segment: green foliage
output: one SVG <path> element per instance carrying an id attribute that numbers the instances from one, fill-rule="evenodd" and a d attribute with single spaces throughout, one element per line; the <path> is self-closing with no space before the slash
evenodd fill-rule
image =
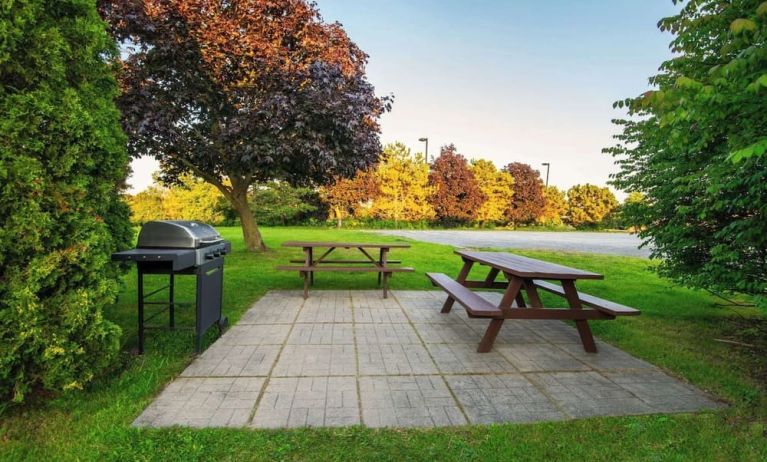
<path id="1" fill-rule="evenodd" d="M 319 199 L 317 192 L 313 188 L 299 187 L 294 187 L 286 182 L 278 181 L 271 181 L 264 184 L 258 184 L 252 189 L 250 202 L 257 220 L 261 225 L 282 225 L 293 224 L 307 218 L 311 212 L 317 211 Z"/>
<path id="2" fill-rule="evenodd" d="M 621 169 L 613 182 L 619 189 L 646 194 L 646 201 L 626 209 L 625 214 L 630 221 L 640 227 L 640 234 L 651 246 L 654 256 L 663 260 L 660 271 L 680 283 L 717 291 L 734 291 L 763 296 L 767 287 L 767 146 L 767 92 L 765 88 L 767 69 L 767 7 L 763 1 L 747 0 L 732 2 L 702 0 L 685 4 L 679 14 L 659 21 L 660 29 L 676 34 L 671 46 L 677 57 L 662 63 L 660 73 L 649 80 L 657 89 L 615 104 L 629 108 L 629 119 L 615 121 L 622 129 L 617 145 L 605 150 L 617 158 Z"/>
<path id="3" fill-rule="evenodd" d="M 91 0 L 18 0 L 0 2 L 0 151 L 0 377 L 0 400 L 11 399 L 19 402 L 36 386 L 51 390 L 80 389 L 115 361 L 121 329 L 103 318 L 102 307 L 114 302 L 118 287 L 118 269 L 109 262 L 110 252 L 128 246 L 132 236 L 128 221 L 128 209 L 118 196 L 127 172 L 128 158 L 113 99 L 116 95 L 116 84 L 103 58 L 117 53 Z"/>

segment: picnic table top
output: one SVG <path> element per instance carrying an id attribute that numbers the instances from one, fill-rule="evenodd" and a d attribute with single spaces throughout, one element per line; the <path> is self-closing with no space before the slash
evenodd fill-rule
<path id="1" fill-rule="evenodd" d="M 316 248 L 329 248 L 333 247 L 338 248 L 409 248 L 410 244 L 394 243 L 365 243 L 343 242 L 321 241 L 286 241 L 282 243 L 282 247 L 298 247 L 305 248 L 309 247 Z"/>
<path id="2" fill-rule="evenodd" d="M 454 252 L 466 259 L 490 266 L 504 272 L 521 278 L 565 280 L 570 279 L 604 279 L 603 275 L 561 265 L 503 252 L 486 252 L 478 251 L 458 250 Z"/>

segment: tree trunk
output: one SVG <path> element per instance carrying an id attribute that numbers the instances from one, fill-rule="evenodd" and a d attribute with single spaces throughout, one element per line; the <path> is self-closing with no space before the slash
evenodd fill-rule
<path id="1" fill-rule="evenodd" d="M 231 201 L 240 218 L 242 231 L 246 249 L 250 251 L 266 251 L 267 249 L 264 243 L 254 216 L 247 202 L 247 192 L 234 191 Z"/>

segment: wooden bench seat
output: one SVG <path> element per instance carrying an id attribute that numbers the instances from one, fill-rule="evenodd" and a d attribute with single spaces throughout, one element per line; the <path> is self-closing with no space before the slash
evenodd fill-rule
<path id="1" fill-rule="evenodd" d="M 323 264 L 370 264 L 373 263 L 369 260 L 323 260 L 318 263 Z M 305 263 L 305 259 L 291 259 L 289 263 L 301 263 L 301 264 Z M 401 264 L 401 260 L 389 260 L 385 263 L 390 264 Z"/>
<path id="2" fill-rule="evenodd" d="M 578 297 L 582 304 L 603 312 L 612 316 L 632 316 L 641 314 L 640 310 L 623 305 L 580 292 L 578 292 Z M 562 286 L 540 280 L 534 280 L 533 283 L 536 287 L 551 293 L 565 297 L 565 292 Z"/>
<path id="3" fill-rule="evenodd" d="M 370 272 L 383 273 L 406 272 L 413 272 L 415 268 L 407 267 L 383 267 L 367 266 L 363 267 L 359 266 L 346 267 L 340 266 L 329 266 L 325 267 L 321 266 L 313 266 L 309 267 L 305 266 L 277 266 L 276 269 L 288 271 L 309 272 L 323 272 L 327 271 L 342 272 Z"/>
<path id="4" fill-rule="evenodd" d="M 473 317 L 494 318 L 500 318 L 503 314 L 501 310 L 493 304 L 483 298 L 447 275 L 442 273 L 426 273 L 426 276 L 436 285 L 440 287 L 444 290 L 456 301 L 464 307 L 469 315 Z"/>

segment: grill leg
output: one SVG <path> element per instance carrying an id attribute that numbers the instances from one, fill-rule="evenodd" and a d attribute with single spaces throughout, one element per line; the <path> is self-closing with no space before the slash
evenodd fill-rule
<path id="1" fill-rule="evenodd" d="M 144 297 L 143 274 L 142 270 L 139 267 L 138 272 L 138 353 L 143 355 L 144 351 Z"/>
<path id="2" fill-rule="evenodd" d="M 170 273 L 169 288 L 169 325 L 170 329 L 175 329 L 175 312 L 174 289 L 174 273 L 172 272 Z"/>

